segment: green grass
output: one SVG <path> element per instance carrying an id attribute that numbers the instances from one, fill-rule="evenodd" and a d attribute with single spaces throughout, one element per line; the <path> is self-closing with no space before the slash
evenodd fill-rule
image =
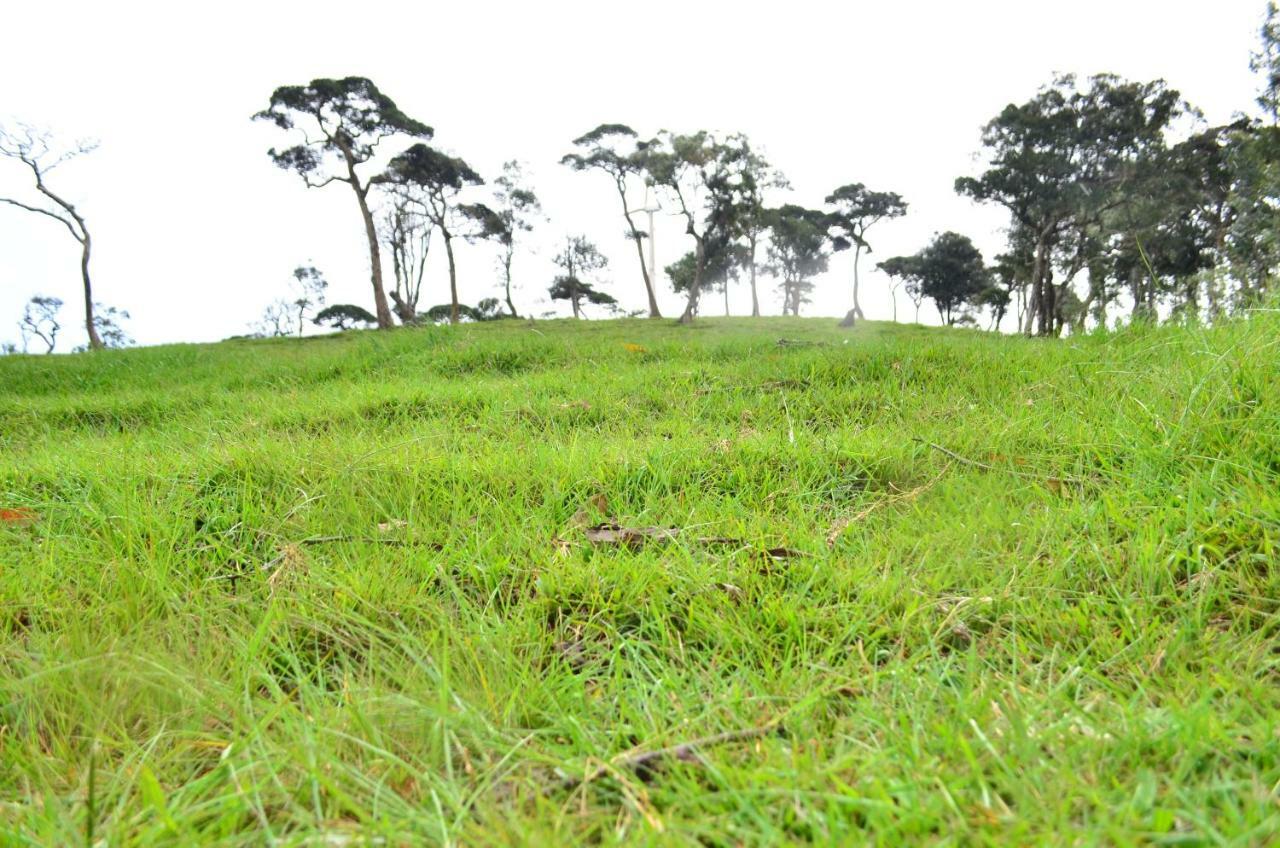
<path id="1" fill-rule="evenodd" d="M 663 322 L 526 322 L 0 360 L 0 508 L 35 510 L 38 522 L 0 524 L 0 824 L 8 844 L 136 844 L 458 844 L 1099 843 L 1268 844 L 1280 830 L 1280 314 L 1211 329 L 1145 329 L 1053 342 L 868 323 L 846 334 L 830 320 L 707 320 L 690 329 Z M 590 545 L 579 524 L 607 517 L 623 525 L 683 528 L 675 540 L 636 548 Z M 701 748 L 701 759 L 630 768 L 614 759 L 722 733 L 766 727 L 767 734 Z M 761 552 L 778 546 L 807 554 L 778 560 Z"/>

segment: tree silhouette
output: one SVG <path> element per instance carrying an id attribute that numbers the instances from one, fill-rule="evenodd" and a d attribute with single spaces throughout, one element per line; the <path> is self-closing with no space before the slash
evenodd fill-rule
<path id="1" fill-rule="evenodd" d="M 315 79 L 306 85 L 284 86 L 273 91 L 268 108 L 256 114 L 254 119 L 270 121 L 283 130 L 297 130 L 302 136 L 300 143 L 282 150 L 270 149 L 269 154 L 278 167 L 298 173 L 309 188 L 323 187 L 335 182 L 347 183 L 356 196 L 368 243 L 376 315 L 380 329 L 391 327 L 393 322 L 384 289 L 378 236 L 368 200 L 371 187 L 385 180 L 381 174 L 362 178 L 357 168 L 370 161 L 383 141 L 396 135 L 430 139 L 434 133 L 430 127 L 406 115 L 367 78 L 347 77 L 340 79 Z"/>
<path id="2" fill-rule="evenodd" d="M 45 199 L 43 203 L 29 203 L 0 195 L 0 202 L 30 212 L 42 215 L 63 224 L 81 247 L 81 259 L 80 264 L 84 302 L 85 326 L 89 349 L 99 349 L 105 346 L 96 321 L 90 270 L 92 242 L 85 219 L 69 201 L 48 186 L 47 175 L 60 164 L 93 151 L 97 142 L 81 141 L 60 154 L 52 149 L 50 134 L 20 124 L 16 129 L 10 130 L 0 126 L 0 156 L 20 162 L 30 170 L 36 191 Z"/>
<path id="3" fill-rule="evenodd" d="M 649 318 L 660 318 L 661 314 L 657 303 L 651 269 L 646 266 L 642 242 L 653 235 L 639 230 L 635 224 L 627 196 L 628 183 L 645 174 L 648 143 L 638 141 L 636 132 L 625 124 L 603 124 L 574 140 L 573 144 L 582 152 L 568 154 L 562 158 L 561 162 L 577 171 L 600 170 L 612 178 L 619 196 L 630 237 L 636 247 L 648 300 Z"/>

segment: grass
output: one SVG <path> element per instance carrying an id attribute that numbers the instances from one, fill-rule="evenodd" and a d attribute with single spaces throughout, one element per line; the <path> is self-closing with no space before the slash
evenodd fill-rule
<path id="1" fill-rule="evenodd" d="M 1280 314 L 1210 329 L 1142 329 L 1055 342 L 870 323 L 842 332 L 826 319 L 707 320 L 690 329 L 663 322 L 518 322 L 48 357 L 0 357 L 0 508 L 39 520 L 0 523 L 0 823 L 6 844 L 223 845 L 963 843 L 1268 844 L 1280 834 Z M 581 525 L 611 519 L 627 527 L 679 527 L 675 539 L 634 546 L 591 544 Z M 633 767 L 627 757 L 720 735 L 719 742 Z"/>

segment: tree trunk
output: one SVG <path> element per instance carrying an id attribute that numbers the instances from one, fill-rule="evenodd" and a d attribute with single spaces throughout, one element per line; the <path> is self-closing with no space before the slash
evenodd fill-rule
<path id="1" fill-rule="evenodd" d="M 861 242 L 855 244 L 855 250 L 853 267 L 854 271 L 853 294 L 853 310 L 858 319 L 866 319 L 859 303 L 859 264 L 861 248 Z"/>
<path id="2" fill-rule="evenodd" d="M 752 302 L 752 317 L 760 317 L 760 312 L 756 280 L 756 264 L 755 260 L 756 250 L 756 236 L 752 234 L 749 244 L 749 274 Z"/>
<path id="3" fill-rule="evenodd" d="M 513 318 L 519 317 L 513 302 L 511 292 L 511 272 L 512 256 L 509 252 L 504 258 L 505 296 L 510 313 Z"/>
<path id="4" fill-rule="evenodd" d="M 700 292 L 701 279 L 703 275 L 705 262 L 705 253 L 702 238 L 694 234 L 696 244 L 695 255 L 695 271 L 693 280 L 690 287 L 689 295 L 686 307 L 680 319 L 680 323 L 685 324 L 692 323 L 696 314 Z"/>
<path id="5" fill-rule="evenodd" d="M 1028 336 L 1033 334 L 1037 317 L 1042 313 L 1045 305 L 1044 287 L 1045 267 L 1047 263 L 1047 238 L 1042 233 L 1038 240 L 1035 250 L 1032 273 L 1032 289 L 1030 295 L 1030 300 L 1026 313 L 1026 322 L 1023 333 Z"/>
<path id="6" fill-rule="evenodd" d="M 84 291 L 86 328 L 90 350 L 102 349 L 104 345 L 97 330 L 95 319 L 90 273 L 89 268 L 91 249 L 91 239 L 81 220 L 80 223 L 81 232 L 83 236 L 82 242 L 81 271 Z"/>
<path id="7" fill-rule="evenodd" d="M 459 309 L 459 303 L 457 287 L 455 257 L 451 245 L 452 237 L 448 230 L 442 229 L 442 235 L 444 239 L 448 263 L 451 299 L 450 323 L 455 325 L 459 323 L 460 318 Z"/>
<path id="8" fill-rule="evenodd" d="M 383 278 L 379 244 L 374 220 L 367 202 L 368 186 L 361 186 L 355 176 L 354 167 L 349 164 L 349 172 L 351 176 L 351 184 L 357 197 L 365 228 L 370 253 L 371 267 L 371 280 L 373 289 L 377 321 L 379 329 L 387 329 L 394 325 L 383 286 Z"/>
<path id="9" fill-rule="evenodd" d="M 724 283 L 724 301 L 725 317 L 730 317 L 729 288 L 729 283 L 727 277 Z"/>
<path id="10" fill-rule="evenodd" d="M 619 178 L 616 183 L 626 219 L 631 235 L 636 247 L 648 300 L 649 318 L 662 318 L 657 302 L 650 271 L 645 260 L 641 236 L 633 222 L 630 209 L 626 199 L 626 189 L 625 182 Z M 649 232 L 649 238 L 653 238 L 653 234 Z"/>

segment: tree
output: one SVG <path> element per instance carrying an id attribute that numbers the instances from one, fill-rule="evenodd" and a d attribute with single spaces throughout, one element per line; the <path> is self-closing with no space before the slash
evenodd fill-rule
<path id="1" fill-rule="evenodd" d="M 81 259 L 80 264 L 84 301 L 85 325 L 89 349 L 99 349 L 105 346 L 98 332 L 98 325 L 95 318 L 90 266 L 92 242 L 85 219 L 69 201 L 49 187 L 46 180 L 49 173 L 61 164 L 96 150 L 96 142 L 82 140 L 63 152 L 55 152 L 51 145 L 51 135 L 21 124 L 13 131 L 0 125 L 0 156 L 17 161 L 30 170 L 36 190 L 44 199 L 37 203 L 30 203 L 0 195 L 0 202 L 60 222 L 81 246 Z"/>
<path id="2" fill-rule="evenodd" d="M 989 308 L 992 318 L 991 330 L 997 330 L 1007 311 L 1011 300 L 1010 292 L 1006 287 L 992 283 L 978 292 L 973 301 L 976 306 Z"/>
<path id="3" fill-rule="evenodd" d="M 417 310 L 433 228 L 425 216 L 404 196 L 397 194 L 383 219 L 383 239 L 391 252 L 395 285 L 390 294 L 393 311 L 403 324 L 414 323 L 417 318 Z"/>
<path id="4" fill-rule="evenodd" d="M 130 313 L 124 310 L 98 303 L 94 304 L 95 328 L 103 347 L 110 348 L 122 348 L 132 345 L 134 341 L 123 328 L 122 322 L 130 319 Z"/>
<path id="5" fill-rule="evenodd" d="M 289 304 L 296 317 L 297 332 L 299 337 L 303 335 L 304 323 L 308 313 L 323 307 L 325 302 L 325 294 L 328 283 L 320 272 L 312 266 L 300 266 L 294 270 L 293 275 L 295 282 L 295 297 Z"/>
<path id="6" fill-rule="evenodd" d="M 35 295 L 26 304 L 19 327 L 23 342 L 23 349 L 25 353 L 31 337 L 37 338 L 46 345 L 46 354 L 50 354 L 55 350 L 57 334 L 61 329 L 57 316 L 64 302 L 56 297 Z"/>
<path id="7" fill-rule="evenodd" d="M 268 304 L 258 322 L 253 327 L 257 335 L 269 337 L 285 337 L 290 335 L 292 326 L 290 310 L 287 302 L 280 298 Z"/>
<path id="8" fill-rule="evenodd" d="M 915 308 L 915 323 L 919 324 L 919 312 L 924 296 L 920 287 L 919 260 L 918 256 L 899 256 L 890 258 L 878 264 L 877 267 L 893 281 L 892 285 L 895 290 L 898 284 L 905 283 L 905 289 Z M 896 299 L 894 319 L 896 323 Z"/>
<path id="9" fill-rule="evenodd" d="M 483 185 L 483 179 L 461 158 L 451 156 L 423 143 L 416 143 L 393 159 L 388 169 L 388 178 L 402 197 L 415 204 L 433 226 L 439 230 L 444 241 L 449 273 L 451 300 L 450 323 L 458 323 L 461 315 L 457 284 L 456 260 L 453 248 L 453 238 L 460 236 L 468 240 L 486 237 L 501 237 L 503 226 L 498 214 L 482 204 L 464 204 L 458 202 L 458 196 L 466 187 Z"/>
<path id="10" fill-rule="evenodd" d="M 496 298 L 491 297 L 480 300 L 475 307 L 465 304 L 458 304 L 457 308 L 460 315 L 469 320 L 479 322 L 497 320 L 511 317 L 501 312 L 500 301 Z M 454 310 L 454 304 L 439 304 L 420 314 L 419 319 L 437 323 L 450 321 Z"/>
<path id="11" fill-rule="evenodd" d="M 931 243 L 918 254 L 913 265 L 908 266 L 918 282 L 922 296 L 932 299 L 943 321 L 949 326 L 955 323 L 960 308 L 972 302 L 988 285 L 989 277 L 980 252 L 968 237 L 952 232 L 945 232 L 935 236 Z"/>
<path id="12" fill-rule="evenodd" d="M 649 318 L 661 318 L 652 277 L 653 270 L 647 267 L 644 256 L 643 239 L 652 237 L 652 233 L 645 233 L 636 226 L 627 196 L 628 183 L 646 173 L 647 142 L 638 142 L 636 131 L 623 124 L 603 124 L 574 140 L 573 144 L 582 151 L 565 155 L 560 162 L 576 171 L 599 170 L 613 179 L 621 203 L 629 234 L 636 248 L 648 300 Z"/>
<path id="13" fill-rule="evenodd" d="M 596 290 L 586 278 L 605 268 L 609 260 L 584 236 L 566 237 L 566 247 L 556 257 L 554 261 L 565 272 L 556 277 L 549 291 L 552 300 L 570 300 L 575 319 L 581 317 L 581 304 L 583 300 L 597 305 L 617 303 L 615 299 L 606 293 Z"/>
<path id="14" fill-rule="evenodd" d="M 770 239 L 768 254 L 771 272 L 781 279 L 783 291 L 783 313 L 798 316 L 801 305 L 809 300 L 808 296 L 812 289 L 812 277 L 827 270 L 829 259 L 826 249 L 829 221 L 826 213 L 791 204 L 769 211 Z"/>
<path id="15" fill-rule="evenodd" d="M 836 251 L 854 248 L 853 275 L 853 314 L 859 319 L 866 318 L 859 302 L 859 260 L 862 252 L 871 253 L 871 247 L 866 238 L 867 231 L 881 220 L 900 217 L 906 214 L 907 205 L 900 195 L 892 192 L 878 192 L 869 190 L 863 183 L 854 183 L 839 187 L 825 198 L 825 205 L 836 207 L 830 216 L 830 226 L 834 233 L 833 246 Z"/>
<path id="16" fill-rule="evenodd" d="M 732 239 L 734 230 L 734 208 L 741 200 L 743 161 L 734 150 L 719 143 L 705 130 L 683 136 L 664 131 L 658 139 L 646 145 L 645 167 L 651 183 L 664 189 L 675 201 L 686 224 L 686 233 L 694 239 L 694 270 L 688 287 L 686 306 L 680 318 L 681 323 L 691 323 L 698 310 L 700 295 L 709 256 L 709 245 Z"/>
<path id="17" fill-rule="evenodd" d="M 1088 228 L 1096 228 L 1117 208 L 1141 196 L 1147 180 L 1159 177 L 1155 155 L 1164 148 L 1164 134 L 1170 124 L 1187 110 L 1179 95 L 1161 80 L 1137 84 L 1106 74 L 1092 77 L 1082 89 L 1071 74 L 1058 77 L 1024 105 L 1009 105 L 984 128 L 983 144 L 989 151 L 988 169 L 978 178 L 958 178 L 955 190 L 978 201 L 999 203 L 1011 213 L 1015 237 L 1028 243 L 1032 267 L 1025 331 L 1057 336 L 1066 321 L 1058 303 L 1069 286 L 1071 275 L 1056 285 L 1053 278 L 1055 253 L 1069 233 L 1077 234 L 1076 246 L 1087 244 Z M 1083 255 L 1074 249 L 1065 256 L 1077 270 Z"/>
<path id="18" fill-rule="evenodd" d="M 1268 2 L 1264 22 L 1259 32 L 1261 41 L 1260 49 L 1250 56 L 1250 69 L 1264 77 L 1263 87 L 1257 98 L 1258 104 L 1273 125 L 1280 124 L 1280 12 L 1274 2 Z"/>
<path id="19" fill-rule="evenodd" d="M 326 324 L 337 330 L 346 330 L 355 328 L 361 325 L 371 325 L 376 324 L 376 317 L 360 306 L 349 304 L 335 304 L 327 307 L 319 312 L 313 319 L 313 323 L 318 326 Z"/>
<path id="20" fill-rule="evenodd" d="M 705 259 L 701 283 L 704 288 L 719 289 L 725 294 L 725 315 L 729 316 L 728 289 L 730 281 L 737 278 L 740 269 L 746 265 L 746 246 L 732 241 L 725 232 L 715 232 L 707 239 L 705 245 Z M 692 286 L 697 267 L 697 258 L 695 252 L 688 252 L 664 269 L 675 293 L 687 294 Z"/>
<path id="21" fill-rule="evenodd" d="M 384 290 L 378 236 L 368 200 L 370 188 L 386 179 L 381 175 L 362 178 L 357 168 L 373 158 L 380 143 L 393 136 L 429 139 L 433 136 L 432 128 L 406 115 L 367 78 L 347 77 L 340 79 L 314 79 L 308 85 L 283 86 L 273 91 L 268 108 L 256 114 L 255 119 L 266 120 L 285 130 L 298 130 L 303 138 L 300 143 L 283 150 L 270 149 L 269 154 L 278 167 L 298 173 L 309 188 L 323 187 L 335 182 L 348 183 L 356 197 L 368 242 L 376 314 L 380 328 L 392 327 L 392 317 Z"/>
<path id="22" fill-rule="evenodd" d="M 525 185 L 522 169 L 517 161 L 512 160 L 503 164 L 503 174 L 493 181 L 497 187 L 495 194 L 496 213 L 502 224 L 502 233 L 499 238 L 501 248 L 499 264 L 503 277 L 506 304 L 512 317 L 519 317 L 512 299 L 512 266 L 516 247 L 517 233 L 532 232 L 534 221 L 541 217 L 541 205 L 535 193 Z"/>
<path id="23" fill-rule="evenodd" d="M 712 183 L 722 190 L 727 200 L 723 211 L 726 221 L 724 236 L 733 241 L 723 245 L 724 256 L 731 261 L 721 274 L 713 274 L 710 282 L 720 282 L 725 296 L 725 309 L 728 316 L 728 282 L 737 278 L 738 268 L 746 272 L 752 299 L 752 317 L 759 317 L 760 311 L 757 283 L 757 259 L 759 246 L 770 224 L 765 194 L 769 189 L 786 189 L 790 187 L 784 175 L 755 150 L 746 136 L 740 133 L 728 137 L 721 148 L 719 173 L 724 185 L 713 174 Z"/>

